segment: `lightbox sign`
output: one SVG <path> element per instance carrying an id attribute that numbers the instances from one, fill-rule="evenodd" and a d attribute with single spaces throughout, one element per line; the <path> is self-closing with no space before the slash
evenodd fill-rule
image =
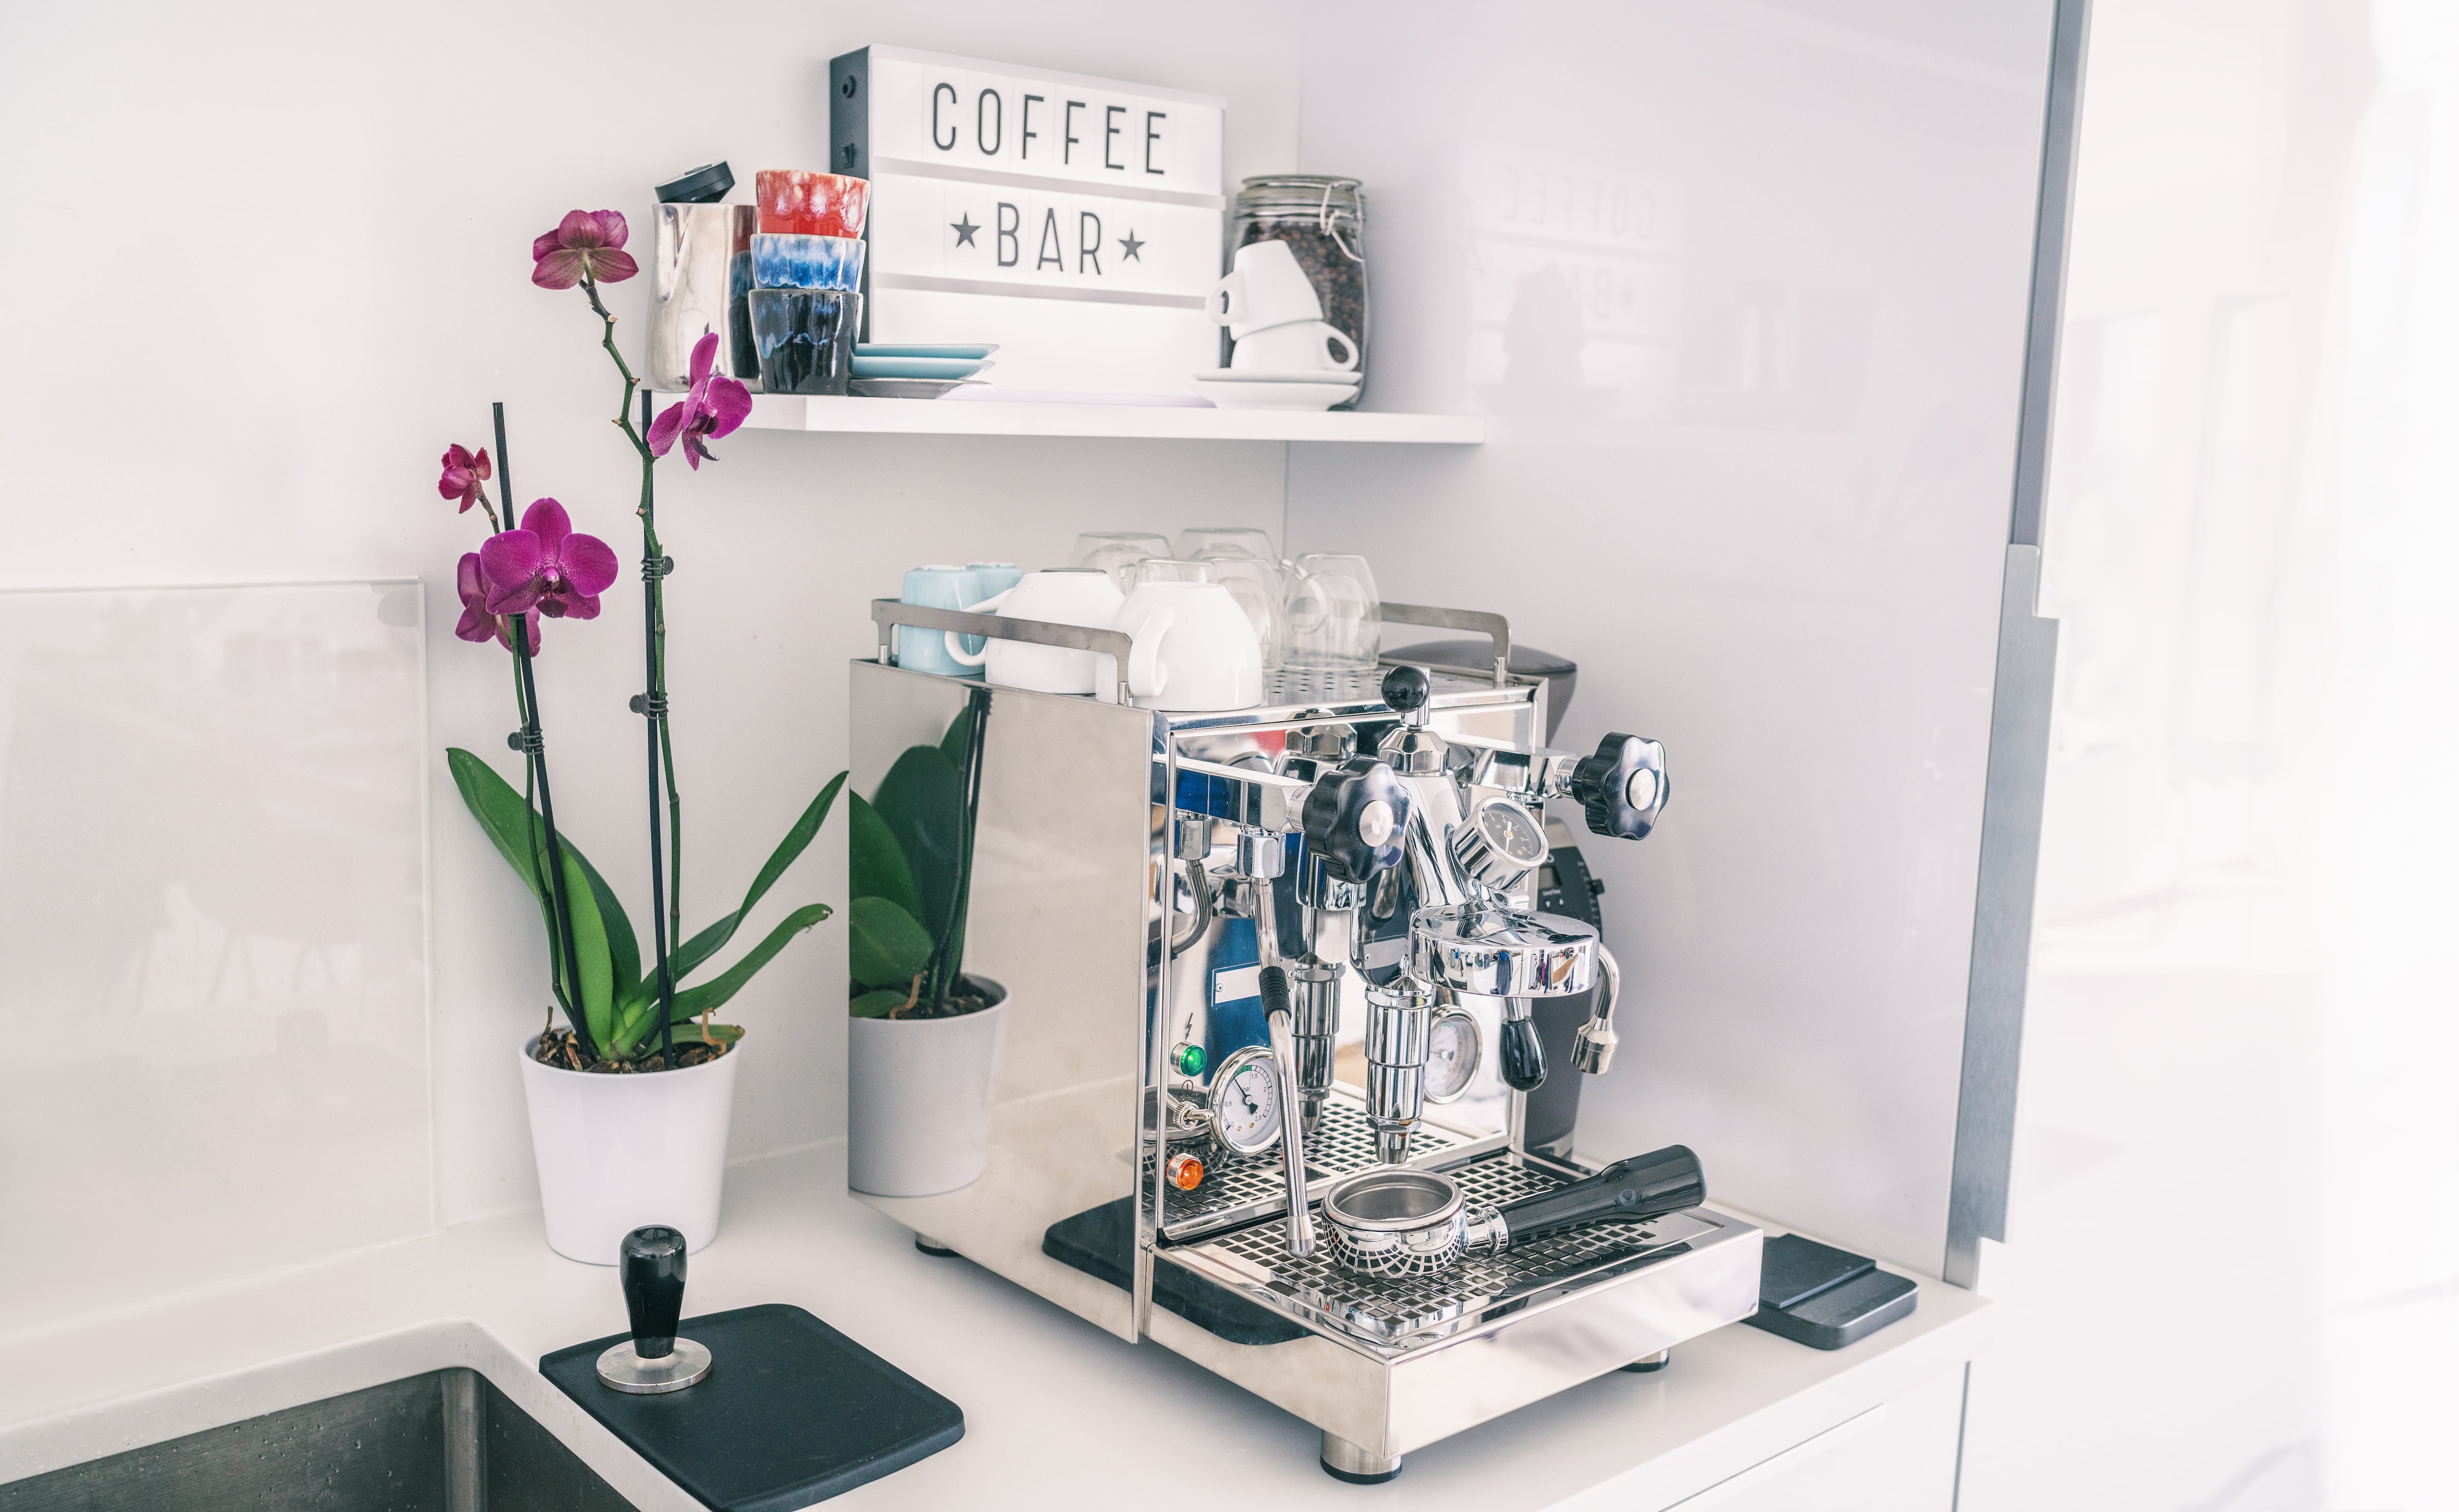
<path id="1" fill-rule="evenodd" d="M 1206 292 L 1221 274 L 1223 101 L 1217 97 L 874 45 L 831 60 L 831 169 L 872 180 L 866 269 L 867 339 L 875 342 L 999 342 L 996 378 L 1005 388 L 1186 392 L 1190 369 L 1217 366 L 1218 334 L 1204 311 Z"/>

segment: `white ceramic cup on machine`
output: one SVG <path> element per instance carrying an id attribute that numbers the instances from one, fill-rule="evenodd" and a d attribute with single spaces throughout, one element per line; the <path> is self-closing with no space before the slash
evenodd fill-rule
<path id="1" fill-rule="evenodd" d="M 1137 706 L 1183 711 L 1221 711 L 1251 707 L 1262 701 L 1262 652 L 1253 625 L 1226 587 L 1211 582 L 1152 581 L 1139 586 L 1127 598 L 1113 623 L 1133 641 L 1127 677 L 1130 694 Z"/>
<path id="2" fill-rule="evenodd" d="M 1231 271 L 1214 284 L 1207 305 L 1216 325 L 1229 326 L 1232 339 L 1243 342 L 1250 332 L 1297 322 L 1321 322 L 1324 312 L 1316 291 L 1286 242 L 1263 240 L 1237 248 Z"/>
<path id="3" fill-rule="evenodd" d="M 1109 657 L 1090 651 L 992 638 L 981 653 L 968 653 L 956 632 L 945 633 L 948 657 L 966 667 L 980 666 L 990 684 L 1048 693 L 1106 695 L 1119 679 Z M 1024 576 L 1011 589 L 969 607 L 973 612 L 1088 628 L 1110 628 L 1125 600 L 1108 574 L 1098 567 L 1042 570 Z"/>

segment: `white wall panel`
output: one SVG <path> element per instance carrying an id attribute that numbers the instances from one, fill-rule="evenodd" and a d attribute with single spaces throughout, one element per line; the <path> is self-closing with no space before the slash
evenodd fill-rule
<path id="1" fill-rule="evenodd" d="M 1686 1140 L 1728 1199 L 1906 1266 L 1935 1270 L 1944 1244 L 2002 559 L 2008 517 L 2050 10 L 2046 0 L 1978 6 L 1569 4 L 1520 8 L 1351 6 L 1311 22 L 1300 166 L 1368 182 L 1373 407 L 1491 411 L 1490 443 L 1471 453 L 1293 448 L 1289 504 L 1293 549 L 1368 551 L 1393 598 L 1502 610 L 1524 640 L 1582 663 L 1563 745 L 1623 728 L 1667 741 L 1674 793 L 1664 827 L 1644 844 L 1588 844 L 1629 992 L 1622 1059 L 1583 1105 L 1581 1149 L 1604 1157 Z"/>

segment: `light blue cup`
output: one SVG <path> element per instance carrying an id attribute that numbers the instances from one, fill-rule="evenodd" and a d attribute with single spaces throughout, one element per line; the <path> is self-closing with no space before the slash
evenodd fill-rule
<path id="1" fill-rule="evenodd" d="M 899 601 L 919 606 L 961 611 L 990 596 L 976 570 L 953 565 L 925 565 L 906 572 Z M 957 662 L 948 653 L 944 632 L 901 625 L 896 630 L 897 665 L 908 670 L 945 676 L 973 676 L 977 670 Z"/>
<path id="2" fill-rule="evenodd" d="M 999 562 L 973 562 L 966 565 L 980 578 L 982 598 L 977 603 L 1004 594 L 1022 578 L 1023 571 L 1018 564 Z M 987 641 L 986 638 L 977 636 L 964 636 L 959 638 L 965 652 L 977 657 L 983 654 Z M 967 675 L 974 675 L 976 668 L 967 668 Z"/>
<path id="3" fill-rule="evenodd" d="M 751 237 L 751 268 L 754 286 L 763 289 L 787 288 L 854 290 L 860 286 L 866 242 L 858 239 L 794 234 L 756 233 Z"/>

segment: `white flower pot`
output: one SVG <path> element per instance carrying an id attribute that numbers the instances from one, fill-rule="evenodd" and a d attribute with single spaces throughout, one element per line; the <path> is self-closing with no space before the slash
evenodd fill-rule
<path id="1" fill-rule="evenodd" d="M 991 1097 L 1006 1037 L 1008 1001 L 1001 986 L 970 973 L 968 978 L 998 998 L 990 1008 L 954 1018 L 916 1019 L 850 1018 L 849 1099 L 849 1184 L 856 1190 L 879 1196 L 918 1197 L 953 1190 L 974 1182 L 984 1171 Z"/>
<path id="2" fill-rule="evenodd" d="M 592 1074 L 544 1064 L 533 1058 L 534 1039 L 518 1051 L 550 1247 L 562 1255 L 592 1264 L 617 1264 L 621 1239 L 635 1228 L 660 1224 L 680 1229 L 690 1251 L 703 1250 L 717 1235 L 736 1066 L 744 1053 L 742 1041 L 714 1060 L 677 1070 L 626 1074 Z"/>

